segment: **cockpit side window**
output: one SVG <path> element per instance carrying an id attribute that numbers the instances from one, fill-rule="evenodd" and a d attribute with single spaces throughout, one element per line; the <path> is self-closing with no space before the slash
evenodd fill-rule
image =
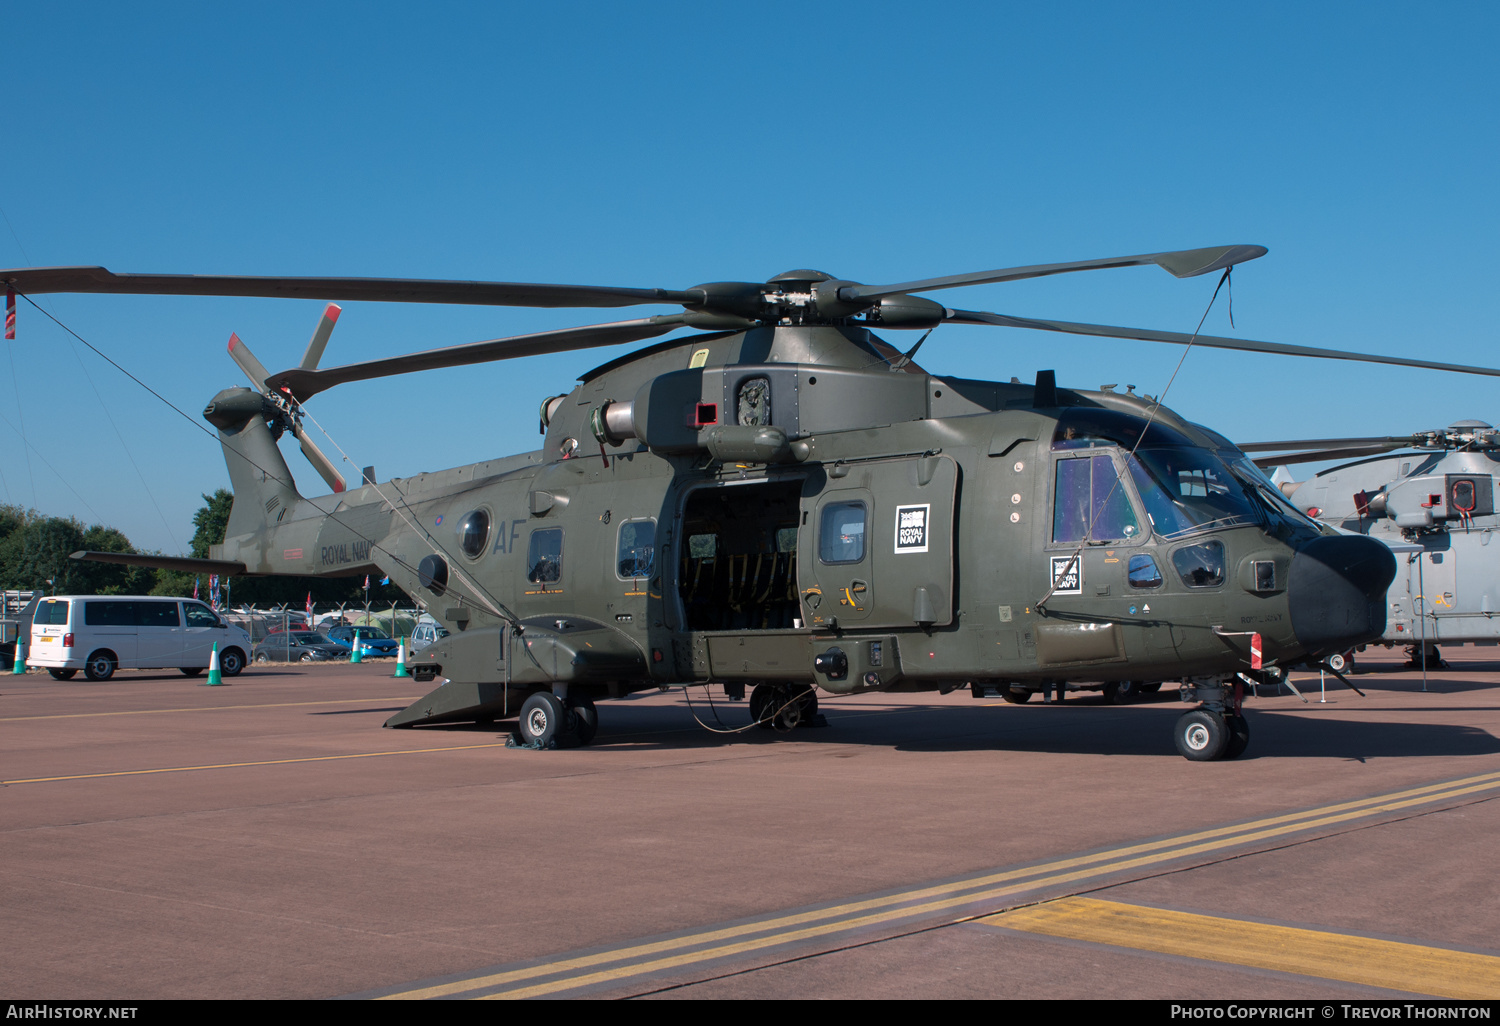
<path id="1" fill-rule="evenodd" d="M 1054 542 L 1103 541 L 1127 540 L 1140 535 L 1140 524 L 1126 490 L 1109 455 L 1099 454 L 1087 457 L 1057 460 L 1054 500 Z"/>

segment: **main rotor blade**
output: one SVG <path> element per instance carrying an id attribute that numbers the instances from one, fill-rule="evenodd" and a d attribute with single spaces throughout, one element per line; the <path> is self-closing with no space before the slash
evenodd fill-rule
<path id="1" fill-rule="evenodd" d="M 838 290 L 838 297 L 845 301 L 871 300 L 890 295 L 899 295 L 938 289 L 1024 279 L 1078 271 L 1153 264 L 1160 266 L 1179 278 L 1199 275 L 1258 258 L 1269 252 L 1265 247 L 1256 245 L 1236 245 L 1202 249 L 1018 267 L 921 280 L 890 285 L 868 285 L 846 286 Z"/>
<path id="2" fill-rule="evenodd" d="M 1387 446 L 1376 446 L 1318 450 L 1252 458 L 1252 462 L 1263 469 L 1292 464 L 1331 461 L 1341 461 L 1388 453 L 1406 447 L 1401 445 Z"/>
<path id="3" fill-rule="evenodd" d="M 435 303 L 559 308 L 576 307 L 614 307 L 658 303 L 697 305 L 705 299 L 701 292 L 614 287 L 396 278 L 270 277 L 113 273 L 101 267 L 79 267 L 0 270 L 0 281 L 27 295 L 62 292 L 125 294 L 230 296 L 332 300 Z"/>
<path id="4" fill-rule="evenodd" d="M 424 370 L 468 365 L 534 355 L 622 344 L 665 334 L 683 325 L 682 315 L 661 316 L 544 332 L 473 343 L 320 370 L 298 367 L 268 375 L 267 388 L 287 390 L 296 400 L 302 401 L 337 384 Z"/>
<path id="5" fill-rule="evenodd" d="M 1479 367 L 1267 342 L 1143 329 L 1032 318 L 1023 318 L 986 312 L 953 310 L 946 319 L 950 323 L 984 324 L 1061 332 L 1075 334 L 1163 342 L 1235 350 L 1364 362 L 1500 377 L 1500 369 Z"/>
<path id="6" fill-rule="evenodd" d="M 1332 449 L 1384 446 L 1395 448 L 1415 445 L 1413 436 L 1400 437 L 1386 436 L 1384 437 L 1366 437 L 1296 440 L 1235 444 L 1243 452 L 1267 452 L 1287 450 Z"/>

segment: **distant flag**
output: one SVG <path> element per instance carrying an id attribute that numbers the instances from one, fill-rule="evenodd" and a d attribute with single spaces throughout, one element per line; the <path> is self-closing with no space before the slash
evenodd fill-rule
<path id="1" fill-rule="evenodd" d="M 15 340 L 16 311 L 15 292 L 13 288 L 8 288 L 6 300 L 5 331 L 4 339 Z"/>
<path id="2" fill-rule="evenodd" d="M 367 590 L 370 588 L 370 578 L 368 574 L 364 581 L 364 589 Z"/>
<path id="3" fill-rule="evenodd" d="M 195 577 L 195 582 L 193 596 L 195 600 L 199 600 L 199 578 Z"/>
<path id="4" fill-rule="evenodd" d="M 307 594 L 306 603 L 306 614 L 310 625 L 313 615 L 313 601 L 309 590 Z"/>
<path id="5" fill-rule="evenodd" d="M 390 584 L 390 577 L 386 576 L 381 579 L 380 583 L 382 586 L 386 586 Z"/>
<path id="6" fill-rule="evenodd" d="M 212 608 L 216 610 L 220 607 L 220 587 L 218 574 L 212 574 L 210 578 L 210 603 Z"/>

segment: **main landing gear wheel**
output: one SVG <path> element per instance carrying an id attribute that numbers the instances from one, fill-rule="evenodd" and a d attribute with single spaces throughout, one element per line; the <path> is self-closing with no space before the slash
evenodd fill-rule
<path id="1" fill-rule="evenodd" d="M 561 747 L 572 738 L 572 716 L 557 697 L 550 692 L 537 692 L 528 697 L 523 704 L 518 721 L 518 732 L 523 742 L 545 748 L 554 743 Z"/>
<path id="2" fill-rule="evenodd" d="M 1133 701 L 1142 693 L 1143 689 L 1139 682 L 1133 681 L 1111 681 L 1104 684 L 1103 695 L 1106 704 L 1126 704 Z"/>
<path id="3" fill-rule="evenodd" d="M 1241 755 L 1246 750 L 1250 736 L 1248 722 L 1243 713 L 1231 713 L 1225 715 L 1224 719 L 1229 732 L 1223 758 L 1228 759 L 1234 759 Z"/>
<path id="4" fill-rule="evenodd" d="M 593 702 L 588 699 L 570 701 L 569 706 L 574 722 L 574 734 L 579 745 L 584 746 L 590 744 L 596 735 L 599 721 L 597 710 Z"/>
<path id="5" fill-rule="evenodd" d="M 1354 653 L 1351 651 L 1346 653 L 1337 653 L 1328 657 L 1327 663 L 1330 668 L 1339 673 L 1352 672 L 1354 661 Z"/>
<path id="6" fill-rule="evenodd" d="M 76 673 L 76 669 L 56 668 L 49 668 L 48 672 L 55 680 L 68 680 L 74 677 Z"/>
<path id="7" fill-rule="evenodd" d="M 1013 704 L 1023 704 L 1030 700 L 1033 694 L 1030 690 L 1020 689 L 1008 689 L 1000 696 L 1007 702 Z"/>
<path id="8" fill-rule="evenodd" d="M 1223 715 L 1204 709 L 1196 709 L 1183 714 L 1177 722 L 1174 734 L 1176 745 L 1180 754 L 1191 761 L 1212 761 L 1224 755 L 1229 742 L 1230 732 Z"/>

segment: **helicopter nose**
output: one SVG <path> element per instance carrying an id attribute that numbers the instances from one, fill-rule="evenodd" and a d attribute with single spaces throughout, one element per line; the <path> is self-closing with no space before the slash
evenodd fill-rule
<path id="1" fill-rule="evenodd" d="M 1293 633 L 1311 655 L 1340 652 L 1383 635 L 1386 623 L 1385 593 L 1396 575 L 1396 561 L 1389 547 L 1364 536 L 1336 535 L 1316 538 L 1294 554 L 1288 578 L 1288 603 Z"/>

